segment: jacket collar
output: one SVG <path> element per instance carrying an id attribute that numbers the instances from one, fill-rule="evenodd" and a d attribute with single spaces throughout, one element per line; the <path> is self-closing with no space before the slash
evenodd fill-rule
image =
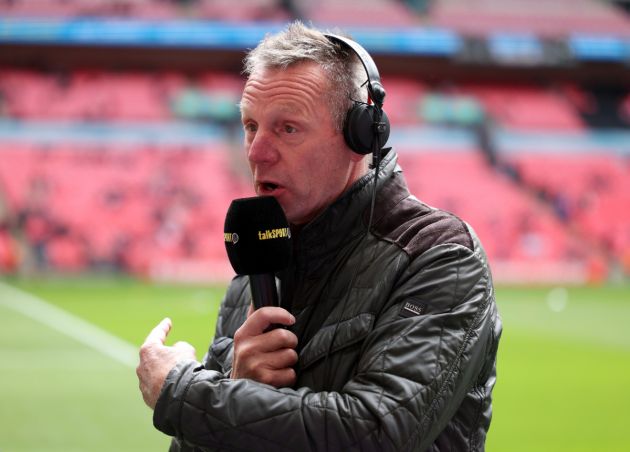
<path id="1" fill-rule="evenodd" d="M 354 241 L 360 234 L 365 234 L 368 220 L 374 181 L 374 172 L 371 171 L 356 182 L 343 194 L 317 217 L 298 231 L 294 231 L 294 257 L 293 264 L 298 272 L 310 277 L 318 277 L 324 265 L 328 262 L 348 243 Z M 379 196 L 392 181 L 400 176 L 401 171 L 397 163 L 397 154 L 391 150 L 382 161 L 379 173 L 377 192 L 377 205 L 383 196 Z M 374 223 L 378 220 L 380 209 L 376 209 Z"/>

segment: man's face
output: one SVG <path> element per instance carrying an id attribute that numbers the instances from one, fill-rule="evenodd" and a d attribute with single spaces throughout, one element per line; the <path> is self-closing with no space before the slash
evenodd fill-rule
<path id="1" fill-rule="evenodd" d="M 300 64 L 284 70 L 268 70 L 252 73 L 245 86 L 241 103 L 242 121 L 245 132 L 245 145 L 257 195 L 273 195 L 282 206 L 289 221 L 294 224 L 303 224 L 309 222 L 329 205 L 359 177 L 365 169 L 361 156 L 354 153 L 346 146 L 343 136 L 334 126 L 326 95 L 326 75 L 318 65 L 309 62 Z"/>

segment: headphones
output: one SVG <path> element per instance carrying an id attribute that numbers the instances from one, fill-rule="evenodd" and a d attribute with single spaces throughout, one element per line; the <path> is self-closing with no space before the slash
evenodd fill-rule
<path id="1" fill-rule="evenodd" d="M 346 143 L 354 152 L 361 155 L 378 154 L 387 142 L 390 132 L 390 125 L 388 117 L 382 108 L 386 93 L 382 85 L 377 68 L 372 58 L 365 49 L 356 42 L 347 38 L 332 34 L 325 34 L 326 38 L 333 43 L 337 43 L 351 50 L 357 55 L 363 66 L 367 75 L 368 103 L 353 100 L 353 105 L 347 113 L 343 130 Z"/>

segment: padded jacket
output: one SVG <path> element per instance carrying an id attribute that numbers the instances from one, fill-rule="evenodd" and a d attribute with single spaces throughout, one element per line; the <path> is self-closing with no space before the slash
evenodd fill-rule
<path id="1" fill-rule="evenodd" d="M 410 195 L 393 151 L 389 153 L 380 169 L 372 229 L 367 233 L 374 175 L 366 175 L 319 216 L 294 235 L 294 255 L 290 268 L 278 275 L 281 304 L 297 317 L 292 329 L 298 337 L 297 381 L 294 387 L 277 388 L 247 379 L 230 379 L 233 334 L 245 319 L 251 299 L 247 277 L 237 276 L 229 286 L 219 314 L 214 340 L 202 363 L 183 360 L 167 376 L 154 412 L 154 426 L 172 437 L 171 451 L 229 450 L 234 451 L 483 451 L 491 416 L 491 394 L 495 381 L 496 354 L 501 330 L 489 267 L 483 250 L 471 227 L 453 215 L 426 205 Z"/>

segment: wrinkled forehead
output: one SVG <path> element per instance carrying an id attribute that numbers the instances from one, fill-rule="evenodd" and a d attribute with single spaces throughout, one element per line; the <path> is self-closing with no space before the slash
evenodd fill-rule
<path id="1" fill-rule="evenodd" d="M 316 102 L 323 102 L 328 89 L 328 81 L 324 70 L 317 63 L 307 62 L 293 65 L 285 69 L 281 68 L 265 68 L 254 71 L 247 80 L 242 94 L 241 107 L 262 102 L 268 102 L 282 98 L 288 102 L 301 104 L 305 102 L 311 103 Z"/>

